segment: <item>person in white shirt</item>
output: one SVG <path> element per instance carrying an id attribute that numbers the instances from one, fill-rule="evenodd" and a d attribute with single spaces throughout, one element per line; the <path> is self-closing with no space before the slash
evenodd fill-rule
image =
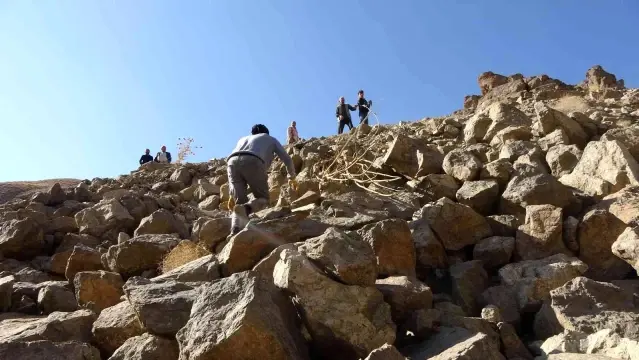
<path id="1" fill-rule="evenodd" d="M 161 148 L 161 152 L 158 152 L 154 160 L 159 163 L 171 163 L 171 153 L 166 151 L 166 146 L 162 146 Z"/>
<path id="2" fill-rule="evenodd" d="M 300 140 L 298 132 L 296 128 L 296 123 L 294 120 L 288 128 L 287 135 L 287 144 L 292 144 L 297 142 Z"/>

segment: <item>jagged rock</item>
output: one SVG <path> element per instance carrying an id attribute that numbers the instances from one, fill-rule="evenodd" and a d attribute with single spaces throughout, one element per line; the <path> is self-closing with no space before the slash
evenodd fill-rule
<path id="1" fill-rule="evenodd" d="M 189 238 L 189 233 L 188 229 L 184 223 L 178 219 L 170 212 L 164 209 L 161 209 L 154 212 L 150 215 L 142 220 L 140 224 L 134 233 L 134 238 L 141 235 L 162 234 L 169 234 L 176 233 L 183 239 Z"/>
<path id="2" fill-rule="evenodd" d="M 425 339 L 434 334 L 441 323 L 442 311 L 435 309 L 421 309 L 412 313 L 407 320 L 402 323 L 398 331 L 398 335 L 408 334 L 410 332 L 412 338 L 420 340 Z M 399 338 L 396 343 L 401 341 L 404 339 Z"/>
<path id="3" fill-rule="evenodd" d="M 5 359 L 14 359 L 18 360 L 22 359 L 35 360 L 101 360 L 99 350 L 89 344 L 75 341 L 58 342 L 46 341 L 30 341 L 26 342 L 22 342 L 4 343 L 0 344 L 0 358 Z"/>
<path id="4" fill-rule="evenodd" d="M 261 280 L 254 272 L 242 272 L 203 286 L 193 306 L 191 317 L 186 324 L 177 334 L 177 339 L 180 345 L 180 358 L 198 360 L 224 358 L 231 354 L 235 357 L 245 359 L 307 359 L 308 355 L 299 332 L 291 317 L 294 311 L 291 305 L 278 293 L 273 285 Z M 201 330 L 207 327 L 207 331 Z"/>
<path id="5" fill-rule="evenodd" d="M 174 340 L 146 333 L 129 339 L 113 353 L 109 360 L 131 360 L 135 359 L 174 360 L 178 358 L 179 352 L 178 345 L 175 340 Z"/>
<path id="6" fill-rule="evenodd" d="M 420 179 L 416 186 L 429 194 L 434 199 L 438 199 L 442 197 L 447 197 L 452 200 L 454 200 L 459 186 L 456 181 L 452 176 L 445 174 L 430 174 Z"/>
<path id="7" fill-rule="evenodd" d="M 513 163 L 520 157 L 532 152 L 541 150 L 537 144 L 529 141 L 512 141 L 505 144 L 501 147 L 498 155 L 498 159 L 506 160 Z"/>
<path id="8" fill-rule="evenodd" d="M 412 312 L 424 309 L 432 308 L 432 293 L 430 288 L 415 278 L 409 278 L 405 276 L 392 276 L 387 278 L 377 280 L 375 284 L 376 288 L 382 293 L 386 302 L 391 306 L 392 318 L 395 323 L 400 323 L 408 317 Z"/>
<path id="9" fill-rule="evenodd" d="M 635 160 L 639 161 L 639 127 L 634 127 L 616 128 L 608 130 L 602 135 L 601 140 L 604 141 L 609 141 L 616 140 L 620 142 L 629 152 L 633 156 Z"/>
<path id="10" fill-rule="evenodd" d="M 588 70 L 583 85 L 586 89 L 592 92 L 601 92 L 610 89 L 616 89 L 623 88 L 622 82 L 618 81 L 615 75 L 607 72 L 599 65 L 595 65 Z"/>
<path id="11" fill-rule="evenodd" d="M 510 324 L 505 322 L 499 322 L 497 326 L 500 336 L 503 352 L 508 359 L 523 359 L 532 360 L 533 356 L 523 343 L 517 334 L 514 327 Z"/>
<path id="12" fill-rule="evenodd" d="M 571 144 L 575 144 L 580 148 L 584 146 L 589 140 L 587 135 L 579 123 L 574 120 L 567 115 L 559 111 L 549 107 L 542 102 L 535 103 L 536 120 L 533 125 L 541 134 L 549 134 L 558 128 L 563 130 L 569 139 Z"/>
<path id="13" fill-rule="evenodd" d="M 621 279 L 627 274 L 632 271 L 632 267 L 627 263 L 613 254 L 611 248 L 614 243 L 626 228 L 626 224 L 609 212 L 603 209 L 593 209 L 585 214 L 579 225 L 577 237 L 579 241 L 579 258 L 589 266 L 589 269 L 585 276 L 597 280 L 604 280 Z"/>
<path id="14" fill-rule="evenodd" d="M 27 259 L 35 257 L 43 250 L 44 244 L 44 236 L 43 231 L 39 225 L 33 220 L 29 218 L 19 220 L 11 220 L 0 224 L 0 252 L 6 257 L 20 259 Z"/>
<path id="15" fill-rule="evenodd" d="M 507 159 L 498 159 L 496 160 L 485 164 L 481 170 L 480 175 L 480 180 L 493 180 L 497 181 L 500 189 L 505 189 L 509 181 L 514 170 L 511 162 Z"/>
<path id="16" fill-rule="evenodd" d="M 173 269 L 163 274 L 152 279 L 151 280 L 155 282 L 160 282 L 168 280 L 173 280 L 181 282 L 206 282 L 215 280 L 220 277 L 220 269 L 218 259 L 213 255 L 208 255 L 189 262 L 179 267 Z"/>
<path id="17" fill-rule="evenodd" d="M 331 355 L 341 358 L 364 357 L 373 350 L 385 344 L 394 342 L 396 328 L 391 319 L 390 307 L 384 302 L 382 294 L 374 288 L 351 285 L 343 285 L 329 279 L 314 269 L 310 261 L 300 254 L 290 250 L 283 250 L 280 254 L 280 259 L 274 269 L 274 281 L 277 286 L 294 295 L 297 303 L 302 310 L 303 320 L 313 340 L 313 348 L 322 354 Z M 337 317 L 340 322 L 334 322 Z"/>
<path id="18" fill-rule="evenodd" d="M 12 300 L 13 285 L 15 282 L 15 276 L 6 276 L 0 278 L 0 312 L 4 312 L 10 309 Z"/>
<path id="19" fill-rule="evenodd" d="M 71 312 L 54 312 L 45 317 L 11 318 L 0 321 L 0 343 L 23 342 L 42 340 L 47 340 L 56 342 L 73 341 L 88 342 L 90 339 L 92 322 L 95 320 L 95 314 L 89 310 L 84 309 Z"/>
<path id="20" fill-rule="evenodd" d="M 205 248 L 210 249 L 215 248 L 215 246 L 224 240 L 230 234 L 231 224 L 231 219 L 227 217 L 212 219 L 200 218 L 193 224 L 192 237 L 192 241 L 201 243 Z"/>
<path id="21" fill-rule="evenodd" d="M 547 152 L 545 159 L 549 166 L 553 176 L 558 177 L 565 175 L 570 174 L 578 162 L 582 155 L 581 150 L 575 145 L 566 145 L 560 144 L 551 147 Z"/>
<path id="22" fill-rule="evenodd" d="M 62 204 L 66 199 L 66 195 L 64 191 L 59 183 L 55 183 L 49 190 L 47 194 L 48 196 L 48 200 L 46 205 L 50 206 L 54 206 Z"/>
<path id="23" fill-rule="evenodd" d="M 478 315 L 481 310 L 478 300 L 483 291 L 488 287 L 488 275 L 484 269 L 481 261 L 475 260 L 457 264 L 450 267 L 450 273 L 452 284 L 452 294 L 453 298 L 458 305 L 462 307 L 467 314 Z"/>
<path id="24" fill-rule="evenodd" d="M 569 353 L 560 353 L 556 354 L 551 354 L 546 357 L 537 358 L 535 359 L 548 360 L 614 360 L 614 359 L 606 356 L 594 355 L 589 355 Z"/>
<path id="25" fill-rule="evenodd" d="M 447 198 L 441 198 L 437 202 L 428 204 L 422 208 L 422 218 L 426 220 L 432 229 L 437 235 L 447 250 L 460 250 L 465 246 L 474 244 L 478 241 L 484 238 L 492 235 L 492 231 L 486 219 L 471 208 L 465 205 L 456 203 Z M 453 228 L 449 224 L 457 224 Z"/>
<path id="26" fill-rule="evenodd" d="M 377 271 L 379 276 L 387 276 L 398 275 L 415 276 L 416 272 L 416 258 L 415 249 L 409 228 L 407 222 L 399 219 L 392 219 L 378 222 L 364 227 L 358 231 L 364 241 L 370 245 L 377 258 Z"/>
<path id="27" fill-rule="evenodd" d="M 73 283 L 74 285 L 78 305 L 92 309 L 98 313 L 108 307 L 113 306 L 120 302 L 120 299 L 123 294 L 122 287 L 124 283 L 119 273 L 115 273 L 102 271 L 90 271 L 86 272 L 80 272 L 75 275 Z"/>
<path id="28" fill-rule="evenodd" d="M 566 330 L 580 331 L 588 334 L 605 329 L 610 329 L 618 335 L 634 340 L 639 340 L 639 299 L 630 291 L 621 288 L 609 283 L 598 282 L 584 277 L 577 277 L 550 292 L 551 307 L 560 326 Z"/>
<path id="29" fill-rule="evenodd" d="M 481 161 L 471 153 L 460 150 L 453 150 L 444 157 L 442 167 L 445 173 L 460 181 L 466 181 L 473 180 L 477 178 L 482 167 Z"/>
<path id="30" fill-rule="evenodd" d="M 564 220 L 563 225 L 563 231 L 562 238 L 563 236 L 563 241 L 566 247 L 567 248 L 574 253 L 577 253 L 579 250 L 579 243 L 577 237 L 579 226 L 579 221 L 576 217 L 569 216 Z"/>
<path id="31" fill-rule="evenodd" d="M 564 184 L 582 191 L 589 195 L 602 197 L 615 192 L 621 189 L 628 184 L 635 185 L 639 184 L 639 165 L 626 148 L 617 140 L 610 141 L 595 141 L 589 142 L 585 148 L 579 161 L 570 174 L 561 177 L 560 181 Z"/>
<path id="32" fill-rule="evenodd" d="M 550 172 L 545 163 L 543 154 L 540 149 L 536 148 L 527 153 L 520 156 L 513 164 L 513 170 L 514 174 L 522 176 L 533 176 L 539 174 L 549 174 Z"/>
<path id="33" fill-rule="evenodd" d="M 465 329 L 456 327 L 454 328 L 442 327 L 437 334 L 421 344 L 404 349 L 404 353 L 408 358 L 413 359 L 452 360 L 469 360 L 473 359 L 496 360 L 505 360 L 505 357 L 500 353 L 499 344 L 494 342 L 489 336 L 483 333 L 473 333 Z"/>
<path id="34" fill-rule="evenodd" d="M 439 240 L 438 240 L 427 221 L 423 219 L 421 219 L 408 223 L 412 233 L 412 235 L 415 250 L 417 271 L 420 272 L 428 271 L 430 269 L 438 269 L 445 268 L 447 264 L 447 257 L 445 249 Z"/>
<path id="35" fill-rule="evenodd" d="M 519 126 L 509 126 L 497 132 L 490 142 L 490 146 L 495 147 L 499 147 L 507 143 L 507 142 L 519 140 L 524 141 L 528 141 L 531 139 L 532 135 L 529 127 Z"/>
<path id="36" fill-rule="evenodd" d="M 173 281 L 168 281 L 160 283 L 155 283 L 140 277 L 133 277 L 126 281 L 123 289 L 127 299 L 133 307 L 138 318 L 143 325 L 149 332 L 160 335 L 175 335 L 188 321 L 192 306 L 197 294 L 196 290 L 192 287 L 185 284 Z"/>
<path id="37" fill-rule="evenodd" d="M 562 128 L 558 128 L 551 132 L 542 138 L 538 140 L 538 144 L 542 151 L 547 151 L 553 147 L 561 145 L 567 145 L 572 144 L 568 136 Z"/>
<path id="38" fill-rule="evenodd" d="M 530 126 L 532 122 L 525 114 L 515 107 L 502 102 L 495 102 L 475 115 L 467 121 L 464 130 L 464 139 L 466 142 L 479 141 L 490 142 L 497 132 L 509 126 Z"/>
<path id="39" fill-rule="evenodd" d="M 423 146 L 419 141 L 404 135 L 398 133 L 388 148 L 382 162 L 386 166 L 393 168 L 396 172 L 407 175 L 414 178 L 419 171 L 423 175 L 431 173 L 436 173 L 440 171 L 443 157 L 438 151 L 427 146 Z"/>
<path id="40" fill-rule="evenodd" d="M 487 214 L 492 213 L 499 197 L 499 186 L 497 182 L 493 180 L 480 180 L 476 181 L 466 181 L 458 191 L 456 195 L 457 201 L 472 208 L 480 214 Z"/>
<path id="41" fill-rule="evenodd" d="M 84 245 L 90 248 L 94 248 L 98 246 L 100 242 L 98 239 L 89 235 L 66 234 L 61 243 L 56 250 L 56 253 L 52 255 L 51 260 L 50 271 L 56 274 L 63 275 L 65 274 L 68 261 L 74 250 L 75 246 L 79 244 Z"/>
<path id="42" fill-rule="evenodd" d="M 131 238 L 127 233 L 121 232 L 118 235 L 117 239 L 117 243 L 119 244 L 131 239 Z"/>
<path id="43" fill-rule="evenodd" d="M 538 308 L 544 300 L 548 299 L 550 290 L 554 289 L 579 276 L 585 273 L 588 267 L 585 263 L 576 258 L 571 258 L 564 254 L 556 254 L 543 259 L 523 261 L 506 265 L 499 270 L 499 277 L 502 284 L 505 285 L 515 287 L 516 297 L 520 310 L 525 311 L 532 309 Z"/>
<path id="44" fill-rule="evenodd" d="M 103 200 L 94 206 L 83 209 L 74 215 L 78 227 L 81 234 L 88 234 L 96 237 L 100 237 L 109 231 L 114 230 L 118 233 L 122 231 L 128 232 L 135 224 L 135 220 L 124 206 L 118 200 L 112 199 Z"/>
<path id="45" fill-rule="evenodd" d="M 563 232 L 562 209 L 551 205 L 528 205 L 526 209 L 525 223 L 517 230 L 515 245 L 515 254 L 518 259 L 529 260 L 541 259 L 555 254 L 562 253 L 570 255 L 563 241 Z"/>
<path id="46" fill-rule="evenodd" d="M 523 223 L 516 217 L 512 215 L 492 215 L 485 217 L 490 226 L 494 235 L 497 236 L 514 237 L 519 226 Z"/>
<path id="47" fill-rule="evenodd" d="M 625 261 L 632 266 L 637 271 L 639 271 L 639 232 L 635 229 L 628 227 L 617 239 L 613 244 L 611 249 L 614 255 Z"/>
<path id="48" fill-rule="evenodd" d="M 308 217 L 307 213 L 293 213 L 292 215 L 281 218 L 256 222 L 255 226 L 268 237 L 277 239 L 283 243 L 292 243 L 302 241 L 313 237 L 320 236 L 330 225 L 313 218 Z"/>
<path id="49" fill-rule="evenodd" d="M 364 360 L 403 360 L 406 358 L 392 345 L 386 344 L 381 347 L 372 351 Z"/>
<path id="50" fill-rule="evenodd" d="M 517 298 L 516 287 L 507 285 L 499 285 L 490 287 L 483 292 L 478 300 L 481 305 L 488 306 L 495 306 L 499 309 L 502 319 L 501 321 L 507 322 L 513 324 L 518 324 L 521 320 L 519 305 Z"/>
<path id="51" fill-rule="evenodd" d="M 45 228 L 46 233 L 53 234 L 57 232 L 66 234 L 66 233 L 79 231 L 75 220 L 73 217 L 65 216 L 59 216 L 57 217 L 53 217 L 50 221 Z"/>
<path id="52" fill-rule="evenodd" d="M 123 345 L 126 340 L 135 336 L 143 334 L 143 329 L 131 305 L 128 301 L 123 301 L 115 305 L 104 309 L 93 324 L 92 332 L 94 341 L 97 347 L 106 353 L 111 354 L 118 348 Z"/>
<path id="53" fill-rule="evenodd" d="M 40 289 L 37 300 L 38 308 L 41 309 L 44 314 L 49 314 L 56 311 L 71 312 L 78 309 L 78 303 L 72 290 L 65 286 L 55 283 L 44 286 Z"/>
<path id="54" fill-rule="evenodd" d="M 570 189 L 555 179 L 552 175 L 546 174 L 541 174 L 532 176 L 517 176 L 513 177 L 502 195 L 500 207 L 503 213 L 515 215 L 524 215 L 526 206 L 533 205 L 540 205 L 547 204 L 562 208 L 566 207 L 574 201 L 574 196 Z"/>
<path id="55" fill-rule="evenodd" d="M 325 233 L 318 237 L 309 239 L 297 247 L 299 251 L 313 262 L 321 267 L 325 272 L 341 282 L 348 285 L 355 285 L 370 286 L 374 285 L 377 277 L 377 259 L 370 245 L 359 239 L 353 238 L 342 231 L 335 228 L 328 228 Z"/>
<path id="56" fill-rule="evenodd" d="M 481 260 L 485 267 L 489 269 L 498 268 L 510 262 L 515 246 L 515 238 L 511 237 L 497 236 L 493 236 L 480 240 L 473 249 L 473 260 Z"/>
<path id="57" fill-rule="evenodd" d="M 260 260 L 266 256 L 279 245 L 277 242 L 273 241 L 261 231 L 251 228 L 246 228 L 231 238 L 221 251 L 218 256 L 221 271 L 224 277 L 232 274 L 249 270 L 253 268 Z"/>
<path id="58" fill-rule="evenodd" d="M 72 253 L 69 257 L 65 271 L 65 275 L 66 279 L 72 282 L 78 272 L 85 271 L 95 271 L 104 269 L 101 260 L 101 255 L 99 251 L 81 244 L 76 244 L 73 249 Z"/>
<path id="59" fill-rule="evenodd" d="M 483 73 L 479 75 L 478 80 L 479 86 L 481 90 L 482 95 L 484 95 L 494 88 L 498 86 L 506 84 L 508 81 L 508 77 L 488 71 Z"/>
<path id="60" fill-rule="evenodd" d="M 634 360 L 639 352 L 639 342 L 622 337 L 615 333 L 609 329 L 604 329 L 590 335 L 576 331 L 566 330 L 559 334 L 548 338 L 541 346 L 542 352 L 546 354 L 554 354 L 566 352 L 572 353 L 604 355 L 617 359 Z"/>
<path id="61" fill-rule="evenodd" d="M 208 211 L 212 211 L 218 209 L 219 206 L 221 201 L 219 196 L 217 195 L 213 195 L 208 197 L 202 201 L 198 204 L 198 208 L 202 210 Z"/>
<path id="62" fill-rule="evenodd" d="M 147 270 L 156 268 L 161 262 L 164 256 L 174 247 L 179 243 L 179 239 L 172 235 L 141 235 L 133 238 L 123 243 L 111 246 L 104 256 L 106 262 L 112 271 L 125 275 L 137 274 Z"/>
<path id="63" fill-rule="evenodd" d="M 634 227 L 639 226 L 639 186 L 629 186 L 618 192 L 607 196 L 600 202 L 596 206 L 608 211 L 629 226 Z"/>
<path id="64" fill-rule="evenodd" d="M 187 185 L 191 183 L 192 176 L 188 169 L 185 167 L 180 167 L 173 172 L 170 177 L 169 180 L 177 182 L 181 182 L 182 184 Z"/>
<path id="65" fill-rule="evenodd" d="M 313 191 L 308 191 L 291 203 L 291 208 L 297 208 L 302 207 L 307 205 L 319 203 L 321 199 L 321 195 L 317 192 Z"/>

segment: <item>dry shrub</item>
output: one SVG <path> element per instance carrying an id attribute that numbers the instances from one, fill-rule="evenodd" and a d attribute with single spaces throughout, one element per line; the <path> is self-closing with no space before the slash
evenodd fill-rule
<path id="1" fill-rule="evenodd" d="M 195 154 L 192 149 L 200 149 L 203 147 L 193 145 L 194 138 L 187 137 L 189 138 L 178 138 L 178 157 L 176 163 L 179 164 L 185 162 L 188 157 Z"/>
<path id="2" fill-rule="evenodd" d="M 164 257 L 161 266 L 161 272 L 164 273 L 168 272 L 185 264 L 202 257 L 211 254 L 211 252 L 199 244 L 189 240 L 183 240 L 172 250 Z"/>

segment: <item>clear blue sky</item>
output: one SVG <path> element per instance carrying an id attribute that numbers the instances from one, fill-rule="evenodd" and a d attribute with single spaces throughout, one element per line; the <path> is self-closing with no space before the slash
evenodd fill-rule
<path id="1" fill-rule="evenodd" d="M 247 135 L 253 123 L 262 122 L 283 142 L 288 122 L 296 119 L 302 138 L 335 134 L 334 106 L 340 94 L 352 103 L 361 87 L 375 103 L 381 122 L 388 123 L 447 114 L 461 107 L 464 95 L 478 93 L 477 76 L 488 69 L 500 73 L 547 74 L 570 83 L 581 82 L 588 67 L 597 64 L 625 79 L 627 86 L 639 87 L 639 1 L 601 1 L 555 0 L 522 1 L 332 0 L 134 0 L 0 0 L 0 147 L 2 158 L 0 181 L 72 177 L 80 178 L 113 177 L 136 169 L 138 158 L 148 146 L 154 155 L 164 143 L 176 157 L 177 137 L 192 136 L 201 147 L 193 161 L 227 156 L 240 136 Z"/>

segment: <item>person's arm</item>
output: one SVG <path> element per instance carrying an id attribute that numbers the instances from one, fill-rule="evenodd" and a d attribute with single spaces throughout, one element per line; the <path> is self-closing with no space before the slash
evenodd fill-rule
<path id="1" fill-rule="evenodd" d="M 293 162 L 290 156 L 289 155 L 280 143 L 275 139 L 274 138 L 275 144 L 275 151 L 276 155 L 280 158 L 285 165 L 287 169 L 289 176 L 289 178 L 294 179 L 296 176 L 296 174 Z"/>
<path id="2" fill-rule="evenodd" d="M 143 163 L 144 156 L 143 154 L 139 160 L 139 164 L 142 165 Z"/>
<path id="3" fill-rule="evenodd" d="M 348 105 L 349 110 L 354 111 L 358 108 L 357 107 L 349 104 Z"/>

